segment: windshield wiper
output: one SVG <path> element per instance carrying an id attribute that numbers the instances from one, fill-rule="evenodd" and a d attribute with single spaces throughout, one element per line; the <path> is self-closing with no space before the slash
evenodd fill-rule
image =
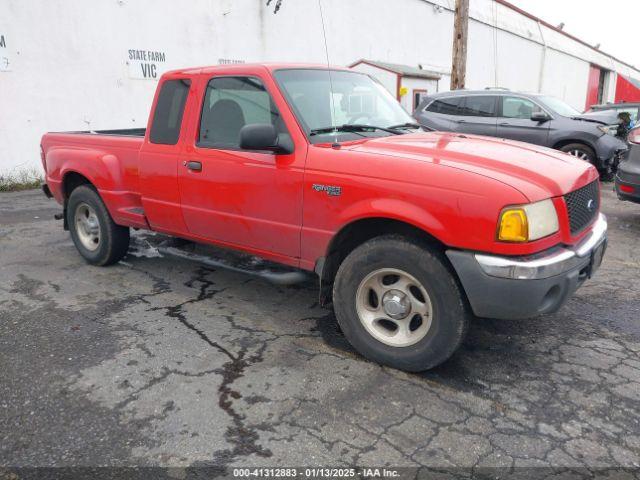
<path id="1" fill-rule="evenodd" d="M 415 123 L 407 122 L 409 123 L 406 123 L 390 126 L 386 128 L 390 129 L 399 129 L 408 128 L 423 129 L 422 125 Z"/>
<path id="2" fill-rule="evenodd" d="M 343 124 L 345 125 L 326 127 L 313 129 L 310 131 L 310 135 L 314 135 L 328 133 L 336 131 L 349 132 L 354 132 L 354 133 L 371 130 L 378 130 L 390 133 L 395 135 L 399 135 L 403 133 L 397 130 L 390 128 L 381 127 L 372 125 L 358 124 Z"/>

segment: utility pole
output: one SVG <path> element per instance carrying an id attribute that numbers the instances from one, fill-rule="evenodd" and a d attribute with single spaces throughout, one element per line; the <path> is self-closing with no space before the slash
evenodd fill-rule
<path id="1" fill-rule="evenodd" d="M 465 88 L 466 76 L 467 43 L 468 33 L 469 11 L 469 0 L 456 0 L 454 25 L 453 48 L 453 52 L 450 90 L 460 89 Z"/>

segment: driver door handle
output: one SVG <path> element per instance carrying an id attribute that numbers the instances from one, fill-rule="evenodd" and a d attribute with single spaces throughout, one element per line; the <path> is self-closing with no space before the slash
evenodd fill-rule
<path id="1" fill-rule="evenodd" d="M 184 161 L 183 164 L 185 166 L 190 170 L 193 171 L 198 171 L 196 172 L 202 171 L 202 166 L 201 162 L 197 161 Z"/>

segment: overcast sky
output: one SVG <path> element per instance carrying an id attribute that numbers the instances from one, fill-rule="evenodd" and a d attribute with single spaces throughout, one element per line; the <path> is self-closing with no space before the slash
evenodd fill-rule
<path id="1" fill-rule="evenodd" d="M 592 45 L 601 44 L 601 50 L 640 68 L 640 0 L 507 0 L 513 4 L 553 25 L 557 25 L 563 21 L 565 24 L 564 30 Z"/>

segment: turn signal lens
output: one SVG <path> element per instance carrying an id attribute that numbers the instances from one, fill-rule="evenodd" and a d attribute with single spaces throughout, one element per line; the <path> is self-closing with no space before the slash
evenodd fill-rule
<path id="1" fill-rule="evenodd" d="M 511 208 L 503 211 L 500 220 L 498 238 L 501 241 L 516 242 L 524 242 L 528 241 L 529 235 L 529 230 L 527 216 L 523 208 Z"/>

